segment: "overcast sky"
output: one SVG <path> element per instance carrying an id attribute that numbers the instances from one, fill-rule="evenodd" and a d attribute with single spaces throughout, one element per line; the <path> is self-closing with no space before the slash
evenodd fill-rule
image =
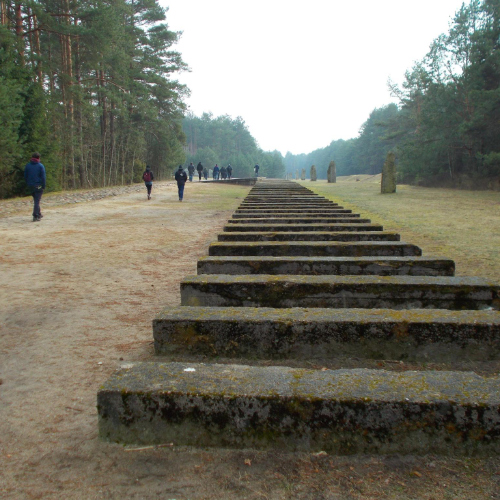
<path id="1" fill-rule="evenodd" d="M 356 137 L 361 126 L 373 109 L 392 102 L 387 86 L 388 77 L 401 84 L 406 70 L 424 57 L 433 39 L 446 32 L 452 17 L 462 4 L 462 0 L 306 0 L 159 0 L 162 5 L 169 8 L 166 19 L 171 30 L 183 32 L 181 40 L 175 47 L 192 71 L 180 75 L 179 80 L 191 89 L 191 97 L 187 100 L 191 112 L 199 116 L 204 112 L 243 118 L 260 147 L 267 151 L 276 149 L 282 152 L 305 153 L 328 145 L 332 140 Z"/>

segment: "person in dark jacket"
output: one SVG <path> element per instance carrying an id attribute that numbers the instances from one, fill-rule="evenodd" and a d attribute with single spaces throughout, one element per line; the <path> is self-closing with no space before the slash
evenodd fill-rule
<path id="1" fill-rule="evenodd" d="M 152 171 L 151 170 L 150 166 L 147 165 L 145 170 L 143 174 L 143 179 L 145 183 L 145 185 L 147 189 L 147 199 L 149 200 L 151 199 L 152 183 L 153 179 L 154 181 L 154 176 Z"/>
<path id="2" fill-rule="evenodd" d="M 208 180 L 208 177 L 209 173 L 207 168 L 205 166 L 203 169 L 203 175 L 205 180 Z"/>
<path id="3" fill-rule="evenodd" d="M 203 164 L 202 166 L 201 160 L 197 165 L 196 169 L 198 173 L 199 177 L 199 181 L 201 181 L 202 176 L 204 169 Z"/>
<path id="4" fill-rule="evenodd" d="M 259 170 L 260 168 L 258 164 L 256 164 L 254 168 L 256 178 L 257 177 L 258 177 Z"/>
<path id="5" fill-rule="evenodd" d="M 178 187 L 179 201 L 183 201 L 183 196 L 185 184 L 187 180 L 187 175 L 185 171 L 183 169 L 182 165 L 179 165 L 178 169 L 175 174 L 175 179 L 177 182 Z"/>
<path id="6" fill-rule="evenodd" d="M 195 169 L 194 164 L 191 162 L 188 167 L 189 181 L 192 182 Z"/>
<path id="7" fill-rule="evenodd" d="M 231 178 L 232 174 L 232 170 L 233 170 L 231 165 L 229 164 L 226 169 L 227 170 L 227 174 L 229 181 Z"/>
<path id="8" fill-rule="evenodd" d="M 224 180 L 227 178 L 227 171 L 225 167 L 221 167 L 220 172 L 221 179 Z"/>
<path id="9" fill-rule="evenodd" d="M 219 170 L 218 164 L 216 164 L 213 169 L 213 180 L 219 180 L 220 168 Z"/>
<path id="10" fill-rule="evenodd" d="M 43 192 L 46 186 L 46 174 L 44 165 L 40 161 L 40 154 L 36 152 L 32 154 L 30 162 L 25 165 L 24 172 L 24 178 L 29 188 L 30 188 L 34 203 L 33 214 L 33 222 L 40 221 L 43 216 L 41 215 L 40 204 Z"/>

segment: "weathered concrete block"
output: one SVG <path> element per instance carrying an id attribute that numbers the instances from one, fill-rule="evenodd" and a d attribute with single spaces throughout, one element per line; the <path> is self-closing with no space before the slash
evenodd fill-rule
<path id="1" fill-rule="evenodd" d="M 304 167 L 301 172 L 301 179 L 303 182 L 306 178 L 306 170 Z"/>
<path id="2" fill-rule="evenodd" d="M 229 179 L 227 179 L 223 182 L 226 184 L 243 185 L 255 185 L 257 179 L 255 178 L 233 178 Z M 209 180 L 204 181 L 204 183 L 216 183 L 220 181 L 216 181 L 212 180 L 212 171 L 213 170 L 209 169 Z"/>
<path id="3" fill-rule="evenodd" d="M 342 208 L 338 204 L 331 202 L 316 202 L 298 203 L 292 201 L 288 202 L 275 202 L 271 203 L 257 202 L 242 202 L 239 208 L 242 209 L 271 209 L 275 208 L 282 209 L 288 209 L 293 208 L 302 209 L 306 209 L 310 208 L 315 209 L 328 208 L 326 209 L 335 208 Z"/>
<path id="4" fill-rule="evenodd" d="M 357 224 L 362 223 L 366 224 L 372 221 L 369 219 L 364 219 L 356 217 L 349 217 L 353 214 L 347 214 L 344 216 L 340 215 L 336 216 L 332 216 L 321 217 L 315 216 L 309 217 L 305 216 L 281 218 L 271 217 L 236 219 L 229 219 L 228 224 L 235 223 L 241 224 L 246 223 L 252 223 L 250 224 L 258 223 L 273 224 L 277 223 L 304 224 L 316 224 L 321 223 L 325 224 L 340 223 L 350 223 Z"/>
<path id="5" fill-rule="evenodd" d="M 438 309 L 461 310 L 476 310 L 492 308 L 496 310 L 500 309 L 500 292 L 498 284 L 477 278 L 450 277 L 372 276 L 301 276 L 279 275 L 200 275 L 186 277 L 181 283 L 181 304 L 187 306 L 246 307 L 271 307 L 280 308 L 303 307 L 338 308 Z"/>
<path id="6" fill-rule="evenodd" d="M 317 175 L 316 166 L 314 165 L 312 165 L 310 171 L 310 177 L 311 181 L 316 181 L 317 179 Z"/>
<path id="7" fill-rule="evenodd" d="M 252 224 L 248 223 L 238 224 L 236 220 L 232 223 L 224 226 L 224 232 L 240 232 L 244 231 L 261 232 L 273 232 L 322 231 L 382 231 L 384 227 L 378 224 L 366 223 L 360 223 L 358 219 L 356 224 L 341 223 L 335 224 L 281 224 L 277 223 L 273 224 L 260 223 Z"/>
<path id="8" fill-rule="evenodd" d="M 218 241 L 400 241 L 400 236 L 398 233 L 378 231 L 356 231 L 332 232 L 310 231 L 303 231 L 301 232 L 226 232 L 218 234 Z"/>
<path id="9" fill-rule="evenodd" d="M 268 241 L 264 242 L 215 242 L 209 245 L 209 255 L 214 256 L 309 256 L 351 257 L 372 256 L 391 256 L 395 257 L 414 256 L 420 256 L 422 252 L 418 246 L 399 241 L 390 242 L 380 241 L 367 242 L 363 241 L 284 241 Z"/>
<path id="10" fill-rule="evenodd" d="M 302 360 L 305 366 L 312 360 L 320 361 L 341 357 L 347 357 L 424 362 L 446 362 L 463 360 L 488 361 L 500 359 L 500 314 L 496 311 L 465 311 L 419 310 L 396 311 L 389 309 L 339 309 L 333 314 L 328 309 L 298 308 L 286 309 L 254 308 L 182 307 L 164 309 L 153 321 L 153 331 L 156 353 L 162 355 L 230 357 L 252 359 L 287 359 Z"/>
<path id="11" fill-rule="evenodd" d="M 291 210 L 284 213 L 275 212 L 267 213 L 266 212 L 260 213 L 240 213 L 236 212 L 232 214 L 232 219 L 270 218 L 272 219 L 285 218 L 283 219 L 292 218 L 297 218 L 310 219 L 312 222 L 314 219 L 335 218 L 359 218 L 361 214 L 355 214 L 344 211 L 333 211 L 325 212 L 321 211 L 318 213 L 305 213 L 300 210 Z"/>
<path id="12" fill-rule="evenodd" d="M 309 195 L 302 193 L 294 195 L 290 194 L 274 195 L 263 195 L 248 196 L 241 202 L 244 203 L 260 202 L 265 203 L 269 202 L 290 201 L 310 203 L 316 203 L 327 202 L 331 201 L 322 196 L 317 195 L 315 196 Z"/>
<path id="13" fill-rule="evenodd" d="M 242 275 L 254 274 L 285 275 L 351 275 L 404 276 L 454 276 L 455 265 L 452 260 L 444 259 L 417 257 L 281 257 L 260 256 L 256 257 L 209 257 L 200 257 L 197 264 L 198 274 L 219 274 Z"/>
<path id="14" fill-rule="evenodd" d="M 262 215 L 283 214 L 295 213 L 300 212 L 300 214 L 343 214 L 352 213 L 352 210 L 344 209 L 340 207 L 316 208 L 303 208 L 299 207 L 283 208 L 248 208 L 244 207 L 236 210 L 234 214 L 258 214 Z"/>
<path id="15" fill-rule="evenodd" d="M 279 367 L 258 367 L 235 365 L 168 363 L 137 363 L 127 365 L 113 375 L 99 390 L 97 400 L 100 437 L 110 441 L 131 444 L 149 444 L 170 443 L 200 447 L 206 446 L 314 451 L 342 454 L 363 453 L 458 453 L 471 455 L 500 452 L 500 412 L 499 377 L 484 378 L 472 373 L 450 372 L 394 372 L 367 370 L 348 370 L 320 371 Z"/>
<path id="16" fill-rule="evenodd" d="M 332 159 L 329 164 L 327 174 L 328 183 L 336 183 L 336 166 L 334 161 Z"/>
<path id="17" fill-rule="evenodd" d="M 316 193 L 313 193 L 311 190 L 305 189 L 300 191 L 296 190 L 295 191 L 285 190 L 279 191 L 277 190 L 259 191 L 252 190 L 248 195 L 248 198 L 251 199 L 254 197 L 270 198 L 287 196 L 298 197 L 306 197 L 311 199 L 322 200 L 328 199 Z"/>
<path id="18" fill-rule="evenodd" d="M 387 154 L 386 160 L 383 166 L 382 172 L 381 187 L 381 194 L 396 193 L 396 172 L 395 155 L 392 151 Z"/>

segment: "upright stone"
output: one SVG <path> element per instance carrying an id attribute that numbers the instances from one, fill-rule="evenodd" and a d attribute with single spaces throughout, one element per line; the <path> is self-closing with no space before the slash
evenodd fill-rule
<path id="1" fill-rule="evenodd" d="M 396 173 L 395 156 L 393 152 L 389 152 L 387 155 L 386 160 L 383 166 L 382 174 L 381 187 L 381 194 L 396 193 Z"/>
<path id="2" fill-rule="evenodd" d="M 295 179 L 298 180 L 299 180 L 299 171 L 297 168 L 295 175 Z"/>
<path id="3" fill-rule="evenodd" d="M 332 159 L 329 164 L 327 174 L 328 183 L 336 183 L 336 166 L 334 161 Z"/>
<path id="4" fill-rule="evenodd" d="M 315 165 L 312 165 L 311 168 L 310 173 L 310 177 L 311 181 L 316 181 L 317 179 L 317 174 Z"/>
<path id="5" fill-rule="evenodd" d="M 301 174 L 301 179 L 303 182 L 306 178 L 306 170 L 307 169 L 303 168 Z"/>

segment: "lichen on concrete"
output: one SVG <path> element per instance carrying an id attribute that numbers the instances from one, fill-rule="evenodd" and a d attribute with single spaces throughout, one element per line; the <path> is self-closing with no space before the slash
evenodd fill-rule
<path id="1" fill-rule="evenodd" d="M 292 450 L 320 450 L 339 453 L 368 452 L 458 452 L 473 454 L 499 452 L 500 416 L 499 377 L 485 378 L 469 373 L 443 372 L 407 372 L 399 373 L 369 370 L 299 370 L 283 367 L 252 367 L 241 365 L 166 363 L 138 363 L 116 373 L 98 393 L 98 405 L 100 433 L 102 438 L 123 443 L 150 443 L 173 442 L 178 445 L 277 448 Z"/>

